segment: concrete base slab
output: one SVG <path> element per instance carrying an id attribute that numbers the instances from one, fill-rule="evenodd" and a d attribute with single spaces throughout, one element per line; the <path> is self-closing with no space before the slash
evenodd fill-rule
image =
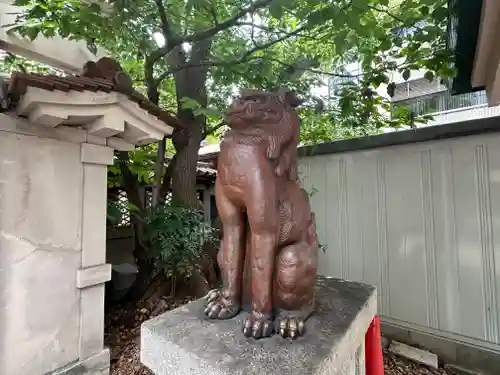
<path id="1" fill-rule="evenodd" d="M 243 313 L 228 321 L 215 321 L 204 318 L 203 314 L 204 300 L 196 301 L 164 314 L 143 324 L 141 330 L 141 361 L 157 375 L 277 375 L 339 374 L 346 375 L 364 375 L 364 337 L 369 325 L 376 313 L 376 289 L 368 285 L 331 278 L 319 278 L 317 285 L 317 304 L 316 313 L 307 322 L 305 335 L 294 341 L 276 336 L 261 340 L 248 339 L 243 336 L 241 326 L 245 314 Z"/>
<path id="2" fill-rule="evenodd" d="M 390 351 L 396 354 L 412 360 L 430 367 L 437 369 L 439 365 L 438 362 L 438 358 L 436 354 L 421 349 L 415 348 L 399 342 L 394 341 L 390 344 L 389 349 Z"/>
<path id="3" fill-rule="evenodd" d="M 110 353 L 108 348 L 97 354 L 82 361 L 77 362 L 69 365 L 63 368 L 50 373 L 45 375 L 108 375 L 110 368 Z"/>

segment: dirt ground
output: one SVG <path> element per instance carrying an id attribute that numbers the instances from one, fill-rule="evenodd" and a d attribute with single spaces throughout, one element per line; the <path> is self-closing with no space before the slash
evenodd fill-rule
<path id="1" fill-rule="evenodd" d="M 155 375 L 141 364 L 139 356 L 140 338 L 140 324 L 146 320 L 190 301 L 192 298 L 188 297 L 178 300 L 174 300 L 167 297 L 152 297 L 146 302 L 141 304 L 141 307 L 136 310 L 134 314 L 125 319 L 123 311 L 110 309 L 106 318 L 106 331 L 105 344 L 111 348 L 111 370 L 110 375 Z M 458 375 L 450 369 L 442 368 L 435 370 L 418 364 L 389 352 L 384 352 L 384 359 L 385 375 Z M 122 323 L 124 319 L 129 321 L 126 328 Z"/>

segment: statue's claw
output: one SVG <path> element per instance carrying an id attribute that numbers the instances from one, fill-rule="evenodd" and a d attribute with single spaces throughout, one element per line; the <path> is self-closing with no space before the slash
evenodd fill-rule
<path id="1" fill-rule="evenodd" d="M 284 338 L 288 338 L 295 339 L 300 336 L 303 336 L 305 331 L 305 320 L 300 317 L 301 313 L 296 315 L 292 313 L 293 314 L 281 314 L 277 317 L 276 322 L 276 331 Z"/>
<path id="2" fill-rule="evenodd" d="M 274 332 L 272 318 L 273 317 L 257 313 L 253 313 L 243 322 L 243 334 L 247 337 L 252 337 L 256 339 L 263 338 L 271 336 Z"/>
<path id="3" fill-rule="evenodd" d="M 229 319 L 237 315 L 241 309 L 239 304 L 235 303 L 228 299 L 223 297 L 220 290 L 212 290 L 207 294 L 205 298 L 207 302 L 204 312 L 209 318 L 214 319 Z"/>

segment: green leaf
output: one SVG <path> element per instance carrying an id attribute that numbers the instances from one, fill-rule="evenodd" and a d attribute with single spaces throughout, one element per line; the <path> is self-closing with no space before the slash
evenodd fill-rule
<path id="1" fill-rule="evenodd" d="M 31 10 L 30 12 L 30 16 L 34 18 L 43 17 L 44 17 L 46 13 L 46 9 L 39 5 L 35 5 Z"/>
<path id="2" fill-rule="evenodd" d="M 307 16 L 308 24 L 313 25 L 320 25 L 333 19 L 333 22 L 337 22 L 340 18 L 338 17 L 342 16 L 338 13 L 336 13 L 332 7 L 323 7 L 313 11 Z"/>
<path id="3" fill-rule="evenodd" d="M 336 50 L 336 53 L 340 54 L 344 52 L 346 45 L 346 41 L 344 37 L 342 36 L 336 36 L 334 39 L 335 46 Z"/>
<path id="4" fill-rule="evenodd" d="M 346 20 L 346 23 L 348 27 L 354 30 L 358 29 L 360 25 L 360 19 L 359 15 L 354 13 L 355 12 L 350 12 Z"/>
<path id="5" fill-rule="evenodd" d="M 224 116 L 224 113 L 215 108 L 211 107 L 206 107 L 208 108 L 199 108 L 195 110 L 194 109 L 194 114 L 197 115 L 203 115 L 207 117 L 212 117 L 219 118 Z"/>
<path id="6" fill-rule="evenodd" d="M 432 17 L 437 20 L 443 20 L 447 18 L 449 13 L 448 14 L 448 9 L 444 7 L 437 7 L 432 13 Z"/>
<path id="7" fill-rule="evenodd" d="M 365 11 L 369 9 L 369 1 L 367 0 L 351 0 L 351 6 L 360 10 Z"/>
<path id="8" fill-rule="evenodd" d="M 431 71 L 427 71 L 426 73 L 425 71 L 424 78 L 425 78 L 430 82 L 432 82 L 434 80 L 435 76 L 433 72 Z"/>
<path id="9" fill-rule="evenodd" d="M 402 73 L 402 76 L 405 81 L 407 81 L 410 77 L 411 72 L 410 71 L 409 69 L 405 69 Z"/>
<path id="10" fill-rule="evenodd" d="M 423 6 L 419 9 L 420 11 L 420 12 L 423 16 L 427 16 L 429 14 L 430 10 L 428 6 Z"/>
<path id="11" fill-rule="evenodd" d="M 140 211 L 139 207 L 138 207 L 135 205 L 129 202 L 128 201 L 127 208 L 131 211 L 138 212 Z"/>
<path id="12" fill-rule="evenodd" d="M 277 19 L 281 19 L 282 18 L 284 13 L 284 9 L 282 5 L 278 2 L 278 3 L 273 2 L 269 8 L 269 12 L 271 16 Z"/>
<path id="13" fill-rule="evenodd" d="M 31 41 L 35 40 L 39 33 L 40 33 L 41 30 L 42 29 L 33 27 L 26 30 L 26 35 Z"/>
<path id="14" fill-rule="evenodd" d="M 90 11 L 92 11 L 94 13 L 99 14 L 101 11 L 101 6 L 96 2 L 92 2 L 89 6 Z"/>
<path id="15" fill-rule="evenodd" d="M 391 40 L 389 39 L 383 39 L 380 45 L 380 49 L 383 51 L 389 50 L 391 47 Z"/>
<path id="16" fill-rule="evenodd" d="M 395 92 L 396 84 L 393 82 L 391 82 L 387 87 L 387 94 L 392 98 L 394 96 Z"/>
<path id="17" fill-rule="evenodd" d="M 191 98 L 188 97 L 184 97 L 180 99 L 180 101 L 182 104 L 182 109 L 197 109 L 201 108 L 201 104 L 195 100 Z"/>

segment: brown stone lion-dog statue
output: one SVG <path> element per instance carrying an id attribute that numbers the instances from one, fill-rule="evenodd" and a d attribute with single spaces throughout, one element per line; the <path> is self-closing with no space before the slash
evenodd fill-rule
<path id="1" fill-rule="evenodd" d="M 213 319 L 228 319 L 234 317 L 243 309 L 249 312 L 249 316 L 243 323 L 243 332 L 246 337 L 261 338 L 270 336 L 277 331 L 281 336 L 295 338 L 303 334 L 306 320 L 313 313 L 314 307 L 318 244 L 313 213 L 297 179 L 297 148 L 299 140 L 300 119 L 294 108 L 300 103 L 294 94 L 286 92 L 263 92 L 247 91 L 229 107 L 226 121 L 230 129 L 221 143 L 216 184 L 216 200 L 223 231 L 221 247 L 218 258 L 223 284 L 222 289 L 211 291 L 207 296 L 206 315 Z"/>

